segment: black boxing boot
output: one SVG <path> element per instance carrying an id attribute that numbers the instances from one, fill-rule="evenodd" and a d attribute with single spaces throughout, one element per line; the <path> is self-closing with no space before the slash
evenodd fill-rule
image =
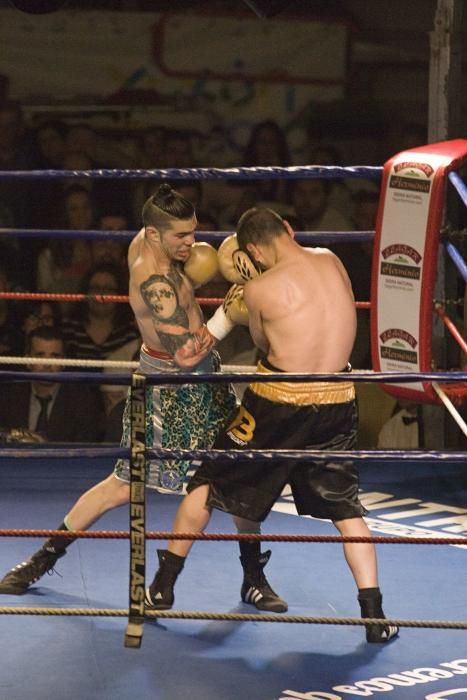
<path id="1" fill-rule="evenodd" d="M 167 610 L 172 608 L 174 601 L 174 586 L 177 578 L 184 566 L 185 558 L 172 553 L 167 550 L 158 550 L 159 568 L 150 586 L 146 589 L 145 600 L 145 605 L 147 610 Z"/>
<path id="2" fill-rule="evenodd" d="M 383 619 L 385 616 L 382 607 L 382 596 L 379 588 L 367 588 L 359 589 L 358 600 L 360 605 L 362 618 L 374 618 Z M 398 635 L 400 629 L 396 626 L 388 625 L 369 624 L 365 625 L 366 629 L 366 640 L 370 643 L 384 643 L 389 641 Z"/>
<path id="3" fill-rule="evenodd" d="M 66 548 L 77 538 L 58 535 L 47 540 L 42 547 L 27 560 L 13 567 L 0 581 L 0 594 L 7 594 L 20 595 L 25 593 L 33 583 L 37 582 L 45 573 L 53 573 L 55 564 L 59 558 L 63 557 L 66 553 Z M 66 531 L 70 530 L 64 522 L 56 529 Z"/>
<path id="4" fill-rule="evenodd" d="M 49 551 L 45 546 L 31 556 L 31 558 L 15 566 L 6 574 L 0 582 L 0 594 L 9 594 L 20 595 L 25 593 L 31 585 L 40 579 L 44 574 L 53 572 L 56 561 L 65 555 L 65 550 L 59 551 Z"/>
<path id="5" fill-rule="evenodd" d="M 243 602 L 253 605 L 259 610 L 274 612 L 285 612 L 289 609 L 287 603 L 274 592 L 266 578 L 263 570 L 270 558 L 271 554 L 271 550 L 261 553 L 259 541 L 250 542 L 241 540 L 239 543 L 241 555 L 240 558 L 244 573 L 244 577 L 241 589 L 241 598 Z"/>

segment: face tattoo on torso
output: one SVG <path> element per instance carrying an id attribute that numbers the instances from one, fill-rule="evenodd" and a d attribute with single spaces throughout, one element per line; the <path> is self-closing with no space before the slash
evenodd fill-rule
<path id="1" fill-rule="evenodd" d="M 150 311 L 156 331 L 164 348 L 173 355 L 177 350 L 183 346 L 192 335 L 189 331 L 189 319 L 186 311 L 180 303 L 179 294 L 183 284 L 183 277 L 177 265 L 172 263 L 167 274 L 153 274 L 140 285 L 141 295 Z"/>

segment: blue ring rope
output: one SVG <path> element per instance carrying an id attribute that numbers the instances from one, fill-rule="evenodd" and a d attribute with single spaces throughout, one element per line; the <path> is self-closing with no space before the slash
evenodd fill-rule
<path id="1" fill-rule="evenodd" d="M 7 228 L 0 228 L 0 236 L 14 236 L 18 238 L 32 238 L 36 237 L 81 239 L 132 240 L 138 231 L 88 230 L 78 230 L 40 229 L 34 230 Z M 360 242 L 373 241 L 375 231 L 325 231 L 315 232 L 297 231 L 294 238 L 300 242 L 341 242 L 344 238 L 345 242 Z M 195 231 L 197 241 L 216 241 L 220 242 L 235 231 Z"/>
<path id="2" fill-rule="evenodd" d="M 146 452 L 147 457 L 160 460 L 171 459 L 194 461 L 200 460 L 207 461 L 235 461 L 239 459 L 251 461 L 277 460 L 282 459 L 325 462 L 330 461 L 360 461 L 373 460 L 377 462 L 397 462 L 404 460 L 419 462 L 457 462 L 467 464 L 467 452 L 454 451 L 380 450 L 333 451 L 324 452 L 320 450 L 281 450 L 277 449 L 261 450 L 199 450 L 148 448 Z M 92 447 L 54 448 L 38 446 L 32 447 L 12 447 L 0 448 L 0 458 L 18 458 L 22 459 L 31 458 L 43 459 L 64 458 L 130 458 L 130 448 L 114 447 Z"/>
<path id="3" fill-rule="evenodd" d="M 451 172 L 447 175 L 450 181 L 453 185 L 464 203 L 465 207 L 467 207 L 467 187 L 459 175 L 455 172 Z"/>
<path id="4" fill-rule="evenodd" d="M 279 166 L 255 167 L 213 168 L 127 169 L 62 170 L 51 169 L 43 170 L 18 170 L 0 171 L 0 180 L 17 179 L 78 178 L 101 179 L 142 178 L 152 178 L 162 180 L 197 179 L 208 180 L 217 179 L 240 180 L 317 178 L 324 179 L 344 178 L 346 177 L 379 179 L 384 169 L 380 166 L 318 166 L 293 166 L 285 167 Z"/>
<path id="5" fill-rule="evenodd" d="M 466 283 L 467 281 L 467 265 L 463 258 L 461 254 L 453 244 L 449 242 L 445 242 L 445 247 L 447 252 L 456 266 L 459 272 L 463 278 Z"/>
<path id="6" fill-rule="evenodd" d="M 348 373 L 274 373 L 267 374 L 253 372 L 249 373 L 241 372 L 199 373 L 176 372 L 160 374 L 145 374 L 148 385 L 172 385 L 210 383 L 267 382 L 333 382 L 346 381 L 370 383 L 375 382 L 389 383 L 432 382 L 467 382 L 467 371 L 437 372 L 377 372 L 367 371 Z M 131 373 L 74 372 L 48 373 L 11 371 L 1 370 L 0 375 L 0 382 L 17 381 L 22 382 L 37 381 L 43 381 L 63 383 L 79 383 L 129 385 L 131 381 Z"/>

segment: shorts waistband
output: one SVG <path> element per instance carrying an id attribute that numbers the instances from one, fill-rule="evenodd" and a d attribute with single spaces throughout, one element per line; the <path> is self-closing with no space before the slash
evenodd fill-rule
<path id="1" fill-rule="evenodd" d="M 142 350 L 148 355 L 157 359 L 166 360 L 172 360 L 174 356 L 169 353 L 152 349 L 147 346 L 148 345 L 143 344 L 142 346 Z"/>
<path id="2" fill-rule="evenodd" d="M 290 382 L 259 382 L 250 384 L 249 389 L 257 395 L 273 402 L 297 405 L 313 405 L 346 403 L 355 399 L 355 390 L 354 385 L 351 381 L 335 382 Z M 270 369 L 271 365 L 263 360 L 258 363 L 257 372 L 262 373 L 269 373 L 280 371 Z"/>
<path id="3" fill-rule="evenodd" d="M 270 370 L 277 373 L 286 371 L 273 365 L 267 358 L 263 358 L 261 361 L 262 366 L 267 370 Z M 348 362 L 345 367 L 338 371 L 341 372 L 345 372 L 347 373 L 352 372 L 352 366 L 350 362 Z"/>
<path id="4" fill-rule="evenodd" d="M 172 355 L 168 353 L 157 351 L 147 347 L 143 344 L 141 348 L 139 361 L 140 365 L 139 369 L 143 374 L 158 371 L 175 373 L 183 371 L 176 364 Z M 213 349 L 199 364 L 189 370 L 190 373 L 208 373 L 216 371 L 216 354 Z"/>
<path id="5" fill-rule="evenodd" d="M 139 371 L 144 374 L 149 374 L 155 372 L 176 372 L 178 369 L 175 364 L 172 357 L 167 353 L 159 353 L 159 355 L 154 354 L 157 352 L 148 348 L 143 344 L 140 351 L 139 364 Z"/>

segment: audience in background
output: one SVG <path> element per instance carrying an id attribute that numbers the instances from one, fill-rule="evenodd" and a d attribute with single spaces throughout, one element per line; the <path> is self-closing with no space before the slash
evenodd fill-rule
<path id="1" fill-rule="evenodd" d="M 82 276 L 89 268 L 92 262 L 90 245 L 89 240 L 77 237 L 72 239 L 63 237 L 50 240 L 49 245 L 42 250 L 37 259 L 37 291 L 53 293 L 77 293 Z M 59 228 L 74 230 L 89 230 L 95 227 L 95 212 L 93 200 L 89 192 L 79 185 L 72 185 L 65 192 L 60 203 L 63 215 L 62 224 Z M 62 304 L 62 310 L 65 315 L 70 307 L 67 303 Z"/>
<path id="2" fill-rule="evenodd" d="M 0 171 L 30 170 L 35 167 L 33 149 L 25 127 L 22 106 L 18 101 L 0 101 Z M 34 189 L 33 184 L 28 180 L 9 179 L 0 180 L 0 216 L 6 226 L 15 227 L 26 227 L 30 221 L 33 211 L 33 200 L 31 196 Z M 16 266 L 18 270 L 16 276 L 24 288 L 34 275 L 35 258 L 37 251 L 34 242 L 24 239 L 17 239 L 13 247 L 18 254 Z"/>
<path id="3" fill-rule="evenodd" d="M 264 166 L 269 167 L 276 166 L 287 167 L 292 163 L 285 133 L 274 120 L 266 120 L 256 124 L 251 131 L 249 139 L 244 151 L 242 164 L 247 167 L 253 167 Z M 283 178 L 255 180 L 248 182 L 248 189 L 252 189 L 255 203 L 260 203 L 273 208 L 279 213 L 283 213 L 283 205 L 287 205 L 287 181 Z"/>
<path id="4" fill-rule="evenodd" d="M 22 349 L 24 352 L 30 334 L 38 328 L 44 326 L 49 326 L 60 327 L 62 320 L 60 307 L 57 302 L 36 300 L 21 303 L 21 314 L 22 318 L 21 327 L 23 347 Z"/>
<path id="5" fill-rule="evenodd" d="M 372 253 L 373 245 L 372 241 L 363 241 L 347 242 L 343 241 L 330 244 L 330 248 L 342 261 L 350 277 L 355 298 L 358 301 L 370 301 Z M 379 196 L 377 192 L 365 190 L 357 191 L 353 198 L 353 204 L 352 221 L 349 228 L 359 231 L 374 231 L 375 227 Z M 357 309 L 357 333 L 350 361 L 353 367 L 357 369 L 371 369 L 370 334 L 369 309 Z"/>
<path id="6" fill-rule="evenodd" d="M 71 357 L 81 359 L 107 359 L 110 353 L 116 350 L 130 341 L 139 338 L 139 333 L 137 329 L 128 303 L 104 302 L 92 298 L 93 295 L 128 295 L 127 279 L 122 273 L 120 267 L 112 263 L 99 263 L 88 270 L 81 282 L 81 293 L 90 295 L 90 299 L 83 303 L 76 304 L 73 314 L 64 322 L 64 331 L 67 353 Z"/>
<path id="7" fill-rule="evenodd" d="M 282 215 L 290 213 L 290 207 L 288 203 L 288 188 L 287 181 L 282 178 L 264 178 L 232 183 L 234 196 L 230 205 L 222 213 L 221 226 L 235 226 L 242 213 L 247 209 L 253 206 L 269 206 Z M 244 151 L 241 165 L 247 167 L 271 167 L 275 166 L 286 167 L 292 163 L 285 133 L 275 121 L 267 119 L 252 126 Z"/>
<path id="8" fill-rule="evenodd" d="M 307 231 L 349 231 L 352 227 L 350 217 L 345 216 L 329 204 L 329 197 L 331 189 L 330 180 L 310 178 L 291 180 L 291 202 L 293 209 L 292 218 L 294 230 Z"/>
<path id="9" fill-rule="evenodd" d="M 110 384 L 102 384 L 100 388 L 102 395 L 105 414 L 105 425 L 104 442 L 119 443 L 121 438 L 123 414 L 128 388 L 127 386 L 114 385 Z M 107 359 L 114 362 L 127 361 L 132 361 L 136 362 L 139 358 L 139 354 L 141 343 L 139 336 L 109 354 Z M 108 374 L 128 371 L 117 368 L 107 368 L 103 371 Z"/>
<path id="10" fill-rule="evenodd" d="M 67 139 L 68 127 L 66 123 L 60 120 L 47 120 L 38 125 L 34 131 L 33 137 L 36 154 L 37 166 L 41 169 L 60 169 L 64 167 L 64 161 L 67 151 Z M 44 182 L 57 182 L 53 179 L 48 179 Z"/>
<path id="11" fill-rule="evenodd" d="M 355 191 L 353 198 L 353 203 L 352 216 L 353 228 L 358 231 L 374 231 L 375 227 L 379 201 L 379 190 L 372 191 L 365 189 Z"/>
<path id="12" fill-rule="evenodd" d="M 0 105 L 0 170 L 30 170 L 35 166 L 33 150 L 27 137 L 24 124 L 22 107 L 20 103 L 12 101 L 2 101 Z M 16 227 L 25 226 L 29 220 L 28 211 L 29 194 L 32 190 L 31 183 L 25 180 L 21 181 L 14 179 L 0 180 L 0 203 L 8 212 Z"/>
<path id="13" fill-rule="evenodd" d="M 112 263 L 119 267 L 123 275 L 127 275 L 128 271 L 127 258 L 127 253 L 129 241 L 125 239 L 116 239 L 109 236 L 108 238 L 93 239 L 90 241 L 92 264 L 95 265 L 102 262 L 107 263 Z M 115 209 L 102 214 L 99 219 L 98 224 L 98 229 L 111 232 L 120 231 L 130 231 L 129 217 Z"/>
<path id="14" fill-rule="evenodd" d="M 41 380 L 36 380 L 29 382 L 19 382 L 2 385 L 2 400 L 0 404 L 0 425 L 2 433 L 9 430 L 22 429 L 38 433 L 45 441 L 58 442 L 96 442 L 102 439 L 104 426 L 102 409 L 95 390 L 84 384 L 58 383 Z M 65 349 L 63 337 L 58 327 L 40 326 L 29 333 L 24 355 L 35 359 L 27 368 L 33 373 L 55 373 L 64 371 L 64 366 L 42 364 L 43 359 L 61 359 L 65 357 Z"/>
<path id="15" fill-rule="evenodd" d="M 328 180 L 329 186 L 328 205 L 340 212 L 348 218 L 352 208 L 352 192 L 345 178 L 333 178 Z M 327 143 L 319 143 L 314 145 L 311 149 L 308 162 L 310 165 L 331 166 L 343 166 L 342 158 L 338 150 L 334 145 Z"/>
<path id="16" fill-rule="evenodd" d="M 36 169 L 55 170 L 61 170 L 66 168 L 65 160 L 66 156 L 66 137 L 68 128 L 65 122 L 58 120 L 47 120 L 38 125 L 32 132 L 35 163 Z M 33 188 L 31 190 L 31 206 L 28 227 L 52 228 L 57 226 L 58 219 L 57 214 L 57 207 L 62 198 L 63 188 L 62 181 L 59 177 L 35 179 Z M 74 181 L 68 179 L 68 184 Z M 34 242 L 33 238 L 30 242 Z"/>
<path id="17" fill-rule="evenodd" d="M 126 167 L 173 168 L 244 166 L 288 166 L 292 164 L 286 131 L 270 117 L 251 125 L 243 153 L 220 124 L 202 137 L 202 148 L 195 148 L 195 134 L 188 130 L 171 129 L 155 125 L 137 134 L 131 158 L 121 147 L 121 138 L 110 137 L 87 123 L 73 123 L 47 118 L 32 129 L 30 139 L 24 126 L 21 104 L 3 101 L 0 105 L 0 169 L 51 169 L 83 170 Z M 253 205 L 270 205 L 288 219 L 296 230 L 323 231 L 374 230 L 379 197 L 379 183 L 358 178 L 324 179 L 307 178 L 296 180 L 268 178 L 252 181 L 200 180 L 176 180 L 173 184 L 196 206 L 199 230 L 232 230 L 244 210 Z M 32 183 L 0 181 L 0 227 L 23 226 L 77 230 L 126 231 L 139 228 L 141 204 L 160 181 L 148 179 L 81 178 L 46 179 Z M 18 283 L 30 291 L 127 295 L 127 240 L 103 239 L 18 239 L 2 239 L 1 258 L 7 270 L 14 268 Z M 85 303 L 11 303 L 0 299 L 0 354 L 20 354 L 24 349 L 24 338 L 41 325 L 58 325 L 62 314 L 68 351 L 72 357 L 104 359 L 110 357 L 132 358 L 140 340 L 128 305 L 90 300 Z M 369 300 L 372 243 L 331 243 L 329 247 L 344 261 L 358 300 Z M 223 363 L 252 364 L 257 358 L 247 328 L 237 327 L 219 347 Z M 322 141 L 303 148 L 302 163 L 321 165 L 342 165 L 344 160 L 336 144 Z M 370 368 L 368 311 L 358 311 L 358 332 L 351 363 L 357 368 Z M 409 122 L 400 128 L 400 150 L 426 143 L 426 127 Z M 229 285 L 219 277 L 198 291 L 198 296 L 223 297 Z M 120 424 L 116 398 L 121 388 L 106 396 L 106 415 L 117 417 L 118 432 Z M 12 288 L 5 270 L 0 269 L 0 291 Z M 213 153 L 229 151 L 229 162 L 215 162 Z M 197 162 L 197 156 L 211 158 L 210 162 Z M 213 308 L 204 307 L 205 318 L 209 316 Z"/>
<path id="18" fill-rule="evenodd" d="M 423 447 L 423 425 L 421 405 L 409 400 L 399 399 L 396 404 L 391 418 L 382 426 L 378 436 L 377 449 L 417 449 Z"/>
<path id="19" fill-rule="evenodd" d="M 196 160 L 193 147 L 192 135 L 189 131 L 165 129 L 158 146 L 153 143 L 151 149 L 151 156 L 156 160 L 152 162 L 148 156 L 146 159 L 148 169 L 179 169 L 196 167 Z M 162 180 L 156 178 L 152 179 L 145 178 L 137 183 L 134 196 L 133 206 L 134 220 L 139 222 L 143 205 L 149 196 L 154 193 L 161 181 Z M 183 184 L 181 180 L 179 184 Z"/>
<path id="20" fill-rule="evenodd" d="M 15 302 L 10 301 L 0 298 L 0 356 L 16 356 L 20 353 L 22 343 L 20 330 L 17 320 L 17 313 L 14 306 Z M 11 292 L 11 281 L 6 269 L 0 260 L 0 292 Z"/>

